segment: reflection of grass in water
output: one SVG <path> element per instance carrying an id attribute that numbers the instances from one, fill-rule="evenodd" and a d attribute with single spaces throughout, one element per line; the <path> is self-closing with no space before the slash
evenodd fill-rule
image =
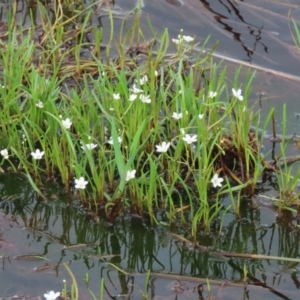
<path id="1" fill-rule="evenodd" d="M 144 210 L 148 212 L 151 222 L 158 222 L 156 211 L 162 207 L 164 214 L 160 219 L 163 224 L 180 218 L 183 223 L 192 224 L 192 233 L 196 234 L 200 222 L 208 232 L 211 221 L 222 211 L 221 197 L 229 192 L 237 215 L 239 207 L 234 200 L 235 193 L 253 196 L 258 180 L 264 171 L 260 149 L 259 130 L 251 130 L 259 124 L 259 114 L 246 106 L 254 75 L 248 72 L 241 94 L 233 95 L 240 87 L 239 78 L 241 68 L 237 69 L 232 83 L 226 76 L 226 68 L 216 65 L 211 58 L 212 52 L 192 51 L 198 46 L 181 32 L 177 40 L 177 53 L 167 54 L 171 40 L 166 30 L 160 37 L 153 29 L 153 39 L 146 42 L 139 26 L 139 13 L 135 10 L 135 20 L 130 31 L 121 33 L 118 44 L 114 46 L 113 19 L 110 15 L 112 32 L 109 45 L 105 46 L 106 53 L 100 52 L 102 32 L 88 26 L 93 13 L 90 9 L 66 20 L 61 5 L 56 6 L 56 19 L 52 24 L 41 4 L 39 5 L 43 34 L 38 37 L 34 29 L 18 30 L 10 20 L 6 43 L 2 42 L 1 68 L 4 74 L 1 91 L 1 145 L 8 150 L 8 160 L 15 171 L 25 173 L 34 189 L 39 192 L 44 180 L 58 180 L 63 182 L 69 201 L 79 196 L 84 205 L 96 214 L 103 209 L 112 223 L 126 208 L 133 214 L 143 215 Z M 86 17 L 76 30 L 71 31 L 70 26 L 84 16 Z M 119 54 L 116 58 L 109 57 L 111 46 L 117 47 Z M 95 43 L 88 42 L 87 32 L 93 32 Z M 271 111 L 264 125 L 264 130 L 272 116 Z M 42 150 L 38 158 L 34 156 L 36 149 Z M 86 48 L 92 46 L 90 54 L 85 56 Z M 74 178 L 78 189 L 74 189 Z"/>

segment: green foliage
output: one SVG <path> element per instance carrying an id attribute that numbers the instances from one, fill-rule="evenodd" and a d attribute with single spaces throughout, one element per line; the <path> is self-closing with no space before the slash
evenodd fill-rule
<path id="1" fill-rule="evenodd" d="M 9 27 L 8 39 L 6 43 L 1 42 L 2 54 L 0 61 L 4 76 L 0 91 L 1 101 L 1 147 L 9 152 L 8 160 L 14 169 L 26 173 L 34 189 L 40 193 L 40 188 L 45 180 L 56 179 L 63 184 L 70 198 L 79 197 L 86 207 L 97 213 L 100 206 L 104 206 L 109 220 L 113 222 L 115 218 L 125 211 L 141 215 L 147 210 L 152 223 L 157 223 L 156 210 L 163 209 L 168 222 L 178 219 L 191 225 L 194 237 L 199 227 L 209 232 L 211 222 L 218 217 L 222 209 L 222 195 L 229 193 L 232 199 L 232 207 L 238 216 L 241 203 L 234 198 L 243 195 L 250 196 L 254 194 L 257 182 L 264 171 L 260 147 L 259 128 L 260 122 L 259 111 L 249 107 L 247 102 L 255 74 L 248 71 L 244 87 L 239 80 L 241 68 L 237 68 L 233 83 L 227 77 L 225 68 L 211 60 L 212 51 L 204 52 L 207 40 L 199 47 L 192 37 L 186 37 L 182 30 L 174 41 L 178 51 L 170 55 L 169 46 L 172 41 L 166 29 L 160 36 L 152 27 L 153 39 L 146 40 L 139 25 L 139 11 L 135 8 L 133 25 L 127 33 L 124 21 L 118 43 L 114 44 L 113 17 L 110 12 L 111 32 L 104 59 L 100 49 L 103 32 L 87 27 L 94 13 L 90 6 L 66 20 L 62 14 L 63 8 L 57 5 L 55 24 L 50 22 L 44 7 L 39 3 L 42 26 L 45 32 L 37 50 L 32 39 L 33 29 L 25 32 L 14 26 Z M 84 37 L 87 32 L 93 32 L 95 44 L 88 44 Z M 83 17 L 76 31 L 69 30 L 69 25 Z M 42 159 L 34 159 L 33 154 L 37 148 L 44 152 Z M 114 46 L 118 51 L 118 57 L 111 58 L 110 50 Z M 81 54 L 90 45 L 92 50 L 87 57 Z M 271 117 L 264 124 L 265 130 Z M 129 50 L 123 47 L 129 42 Z"/>
<path id="2" fill-rule="evenodd" d="M 297 24 L 294 19 L 292 19 L 293 27 L 294 31 L 296 35 L 295 37 L 293 33 L 292 32 L 292 36 L 294 43 L 296 46 L 299 53 L 300 55 L 300 31 Z"/>

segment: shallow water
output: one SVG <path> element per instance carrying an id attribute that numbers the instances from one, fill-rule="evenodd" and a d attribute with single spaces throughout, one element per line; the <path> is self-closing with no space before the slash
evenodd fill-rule
<path id="1" fill-rule="evenodd" d="M 105 300 L 122 294 L 122 299 L 141 299 L 140 290 L 145 291 L 146 273 L 151 270 L 150 282 L 148 288 L 148 294 L 151 299 L 200 299 L 196 287 L 203 285 L 203 297 L 208 295 L 206 278 L 210 279 L 211 295 L 223 299 L 242 299 L 246 294 L 249 299 L 261 299 L 267 296 L 277 299 L 298 299 L 298 265 L 277 260 L 241 258 L 234 257 L 228 258 L 213 254 L 214 251 L 223 251 L 285 257 L 297 257 L 299 252 L 300 233 L 295 227 L 298 221 L 287 212 L 281 220 L 276 222 L 277 211 L 264 199 L 256 199 L 256 207 L 247 202 L 243 203 L 240 220 L 230 213 L 226 216 L 220 237 L 217 233 L 220 229 L 217 222 L 212 228 L 212 234 L 199 234 L 196 241 L 203 247 L 193 247 L 192 243 L 181 240 L 176 233 L 190 240 L 189 231 L 178 224 L 173 224 L 169 228 L 161 225 L 152 228 L 145 220 L 126 216 L 122 218 L 112 227 L 103 220 L 97 223 L 80 209 L 80 204 L 75 202 L 66 206 L 66 195 L 59 194 L 57 189 L 49 189 L 47 195 L 48 201 L 37 196 L 25 179 L 14 176 L 1 176 L 0 226 L 2 265 L 0 272 L 0 285 L 1 297 L 25 294 L 31 297 L 41 296 L 47 290 L 59 291 L 62 287 L 62 280 L 65 279 L 69 288 L 72 282 L 64 264 L 68 266 L 76 277 L 81 299 L 92 299 L 84 280 L 89 273 L 89 288 L 96 294 L 99 290 L 100 279 L 104 277 L 105 287 Z M 244 274 L 243 268 L 247 268 L 248 276 L 247 285 L 243 283 Z"/>
<path id="2" fill-rule="evenodd" d="M 147 292 L 149 298 L 157 300 L 166 299 L 199 299 L 199 285 L 203 288 L 202 295 L 205 299 L 209 296 L 206 278 L 210 279 L 212 299 L 262 299 L 268 297 L 272 299 L 299 299 L 298 265 L 275 260 L 212 256 L 211 251 L 223 251 L 285 257 L 299 257 L 299 235 L 297 227 L 299 220 L 287 211 L 280 220 L 276 220 L 277 210 L 265 199 L 257 197 L 254 203 L 243 202 L 240 220 L 229 212 L 224 221 L 224 226 L 220 230 L 220 221 L 212 225 L 212 235 L 201 234 L 197 235 L 197 242 L 209 250 L 195 249 L 190 243 L 180 240 L 173 232 L 191 240 L 189 229 L 173 223 L 169 228 L 160 225 L 153 228 L 145 220 L 126 216 L 111 227 L 102 220 L 98 223 L 84 212 L 79 203 L 66 204 L 66 195 L 56 187 L 50 186 L 47 190 L 47 201 L 38 197 L 28 184 L 27 178 L 5 175 L 0 175 L 0 252 L 2 256 L 0 274 L 0 297 L 27 294 L 30 298 L 43 295 L 47 290 L 59 291 L 63 286 L 62 280 L 66 279 L 69 289 L 72 281 L 63 262 L 69 267 L 76 277 L 80 292 L 80 299 L 92 299 L 84 280 L 89 273 L 89 287 L 99 299 L 100 279 L 105 278 L 105 299 L 141 299 L 141 292 L 145 291 L 146 272 L 152 270 Z M 168 26 L 171 36 L 176 37 L 180 29 L 202 41 L 210 34 L 209 48 L 219 40 L 218 53 L 224 56 L 224 64 L 228 65 L 228 77 L 233 79 L 233 72 L 237 64 L 225 61 L 227 57 L 249 62 L 270 69 L 295 75 L 299 74 L 299 59 L 296 55 L 290 32 L 288 13 L 291 8 L 291 17 L 300 21 L 300 10 L 297 1 L 234 1 L 188 1 L 144 0 L 141 18 L 143 27 L 150 37 L 146 16 L 150 16 L 154 27 L 160 31 Z M 299 82 L 258 70 L 250 101 L 251 105 L 258 101 L 257 92 L 261 90 L 266 94 L 262 97 L 262 117 L 266 115 L 271 106 L 276 106 L 278 133 L 281 129 L 282 105 L 287 102 L 288 115 L 287 128 L 289 133 L 299 133 L 300 120 L 294 115 L 298 110 Z M 25 1 L 18 0 L 18 17 L 20 24 L 30 24 L 29 11 Z M 115 0 L 115 12 L 129 11 L 136 4 L 135 0 Z M 108 17 L 104 14 L 93 19 L 95 26 L 109 26 Z M 265 195 L 274 195 L 271 183 L 263 191 Z M 0 6 L 0 14 L 4 20 L 6 6 Z M 247 283 L 243 283 L 245 267 L 249 275 Z M 39 15 L 34 13 L 35 23 L 39 23 Z M 120 26 L 122 19 L 116 19 L 116 24 Z M 28 2 L 34 11 L 34 2 Z M 228 204 L 229 199 L 224 199 L 224 206 Z M 10 1 L 0 1 L 8 5 Z M 92 1 L 86 1 L 87 6 Z"/>

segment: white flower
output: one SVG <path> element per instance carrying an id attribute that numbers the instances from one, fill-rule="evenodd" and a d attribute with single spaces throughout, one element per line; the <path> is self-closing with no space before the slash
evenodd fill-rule
<path id="1" fill-rule="evenodd" d="M 136 87 L 136 84 L 134 84 L 130 90 L 132 93 L 137 94 L 144 92 L 143 91 L 143 90 Z"/>
<path id="2" fill-rule="evenodd" d="M 157 70 L 156 69 L 154 73 L 154 74 L 156 78 L 159 74 Z"/>
<path id="3" fill-rule="evenodd" d="M 4 149 L 0 151 L 1 156 L 5 157 L 4 158 L 4 159 L 8 159 L 9 158 L 8 151 L 7 149 Z"/>
<path id="4" fill-rule="evenodd" d="M 110 137 L 110 138 L 107 142 L 112 145 L 113 143 L 113 137 Z M 118 136 L 118 142 L 121 143 L 122 142 L 122 138 Z"/>
<path id="5" fill-rule="evenodd" d="M 83 149 L 86 149 L 91 150 L 97 147 L 97 144 L 89 143 L 87 144 L 82 144 L 84 145 L 80 147 Z"/>
<path id="6" fill-rule="evenodd" d="M 32 158 L 37 160 L 42 159 L 43 155 L 44 155 L 44 151 L 41 152 L 39 149 L 36 149 L 35 152 L 31 152 Z"/>
<path id="7" fill-rule="evenodd" d="M 142 85 L 147 82 L 148 82 L 148 77 L 149 76 L 145 75 L 141 78 L 140 79 L 139 81 L 140 85 Z"/>
<path id="8" fill-rule="evenodd" d="M 173 112 L 172 117 L 173 118 L 176 120 L 178 120 L 182 118 L 183 116 L 183 114 L 181 113 Z"/>
<path id="9" fill-rule="evenodd" d="M 233 88 L 232 87 L 232 92 L 234 97 L 235 97 L 240 101 L 244 100 L 243 99 L 243 96 L 241 94 L 241 89 L 238 89 L 237 91 Z"/>
<path id="10" fill-rule="evenodd" d="M 144 103 L 151 103 L 151 100 L 149 95 L 147 95 L 141 94 L 140 96 L 140 100 Z"/>
<path id="11" fill-rule="evenodd" d="M 135 101 L 137 97 L 137 94 L 134 94 L 134 93 L 130 95 L 129 100 L 130 101 Z"/>
<path id="12" fill-rule="evenodd" d="M 213 178 L 211 179 L 211 183 L 212 183 L 214 188 L 218 187 L 222 187 L 222 186 L 221 182 L 222 183 L 224 179 L 219 177 L 218 174 L 214 174 Z"/>
<path id="13" fill-rule="evenodd" d="M 172 39 L 173 43 L 177 44 L 177 45 L 182 43 L 184 42 L 188 43 L 194 41 L 194 38 L 190 36 L 180 35 L 178 35 L 178 39 Z"/>
<path id="14" fill-rule="evenodd" d="M 217 96 L 217 92 L 210 91 L 208 95 L 208 98 L 213 98 Z"/>
<path id="15" fill-rule="evenodd" d="M 197 141 L 197 136 L 195 135 L 191 136 L 193 135 L 186 134 L 183 138 L 184 141 L 188 144 L 190 144 Z"/>
<path id="16" fill-rule="evenodd" d="M 44 107 L 43 102 L 39 101 L 36 103 L 36 106 L 39 108 L 43 108 Z"/>
<path id="17" fill-rule="evenodd" d="M 126 176 L 126 181 L 128 181 L 134 178 L 135 178 L 135 176 L 136 170 L 132 170 L 130 171 L 131 170 L 127 171 Z"/>
<path id="18" fill-rule="evenodd" d="M 79 179 L 75 179 L 75 188 L 78 189 L 85 189 L 87 184 L 88 184 L 88 181 L 85 181 L 84 177 L 80 177 Z"/>
<path id="19" fill-rule="evenodd" d="M 180 39 L 172 39 L 172 42 L 178 45 L 179 44 L 183 41 Z"/>
<path id="20" fill-rule="evenodd" d="M 184 41 L 188 43 L 194 41 L 194 38 L 190 36 L 187 36 L 183 35 L 182 38 Z"/>
<path id="21" fill-rule="evenodd" d="M 199 114 L 198 116 L 200 120 L 202 120 L 204 116 L 204 114 Z"/>
<path id="22" fill-rule="evenodd" d="M 70 129 L 70 128 L 72 124 L 71 120 L 68 118 L 64 120 L 62 120 L 62 124 L 66 129 Z"/>
<path id="23" fill-rule="evenodd" d="M 120 100 L 121 98 L 120 99 L 120 94 L 118 93 L 114 94 L 116 93 L 113 94 L 113 99 L 116 100 Z"/>
<path id="24" fill-rule="evenodd" d="M 44 294 L 44 297 L 48 300 L 56 300 L 58 296 L 59 297 L 60 296 L 60 292 L 55 293 L 54 291 L 50 291 L 50 292 Z"/>
<path id="25" fill-rule="evenodd" d="M 170 146 L 170 142 L 166 143 L 164 140 L 161 145 L 156 145 L 156 151 L 158 152 L 162 152 L 160 153 L 164 152 L 168 152 L 167 151 Z"/>

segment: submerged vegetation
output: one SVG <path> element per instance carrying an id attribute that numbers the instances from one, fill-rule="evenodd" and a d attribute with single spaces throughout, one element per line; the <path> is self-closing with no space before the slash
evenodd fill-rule
<path id="1" fill-rule="evenodd" d="M 247 104 L 255 74 L 248 70 L 246 81 L 240 82 L 241 67 L 237 69 L 233 80 L 227 78 L 225 67 L 214 62 L 212 54 L 215 49 L 205 50 L 206 41 L 199 46 L 194 37 L 186 36 L 182 30 L 177 37 L 170 37 L 167 30 L 158 35 L 149 24 L 154 37 L 147 41 L 139 27 L 139 6 L 130 12 L 131 24 L 125 17 L 119 38 L 114 34 L 114 14 L 107 9 L 111 25 L 109 44 L 102 43 L 103 30 L 89 25 L 95 10 L 94 4 L 68 18 L 64 12 L 65 6 L 58 0 L 53 8 L 55 20 L 51 20 L 43 3 L 37 3 L 42 25 L 23 28 L 16 24 L 14 17 L 15 6 L 8 17 L 7 32 L 2 33 L 0 67 L 2 77 L 0 93 L 1 101 L 1 140 L 2 172 L 13 171 L 27 176 L 34 189 L 44 198 L 43 188 L 44 182 L 55 181 L 63 185 L 69 202 L 79 198 L 88 211 L 97 219 L 102 211 L 106 214 L 108 221 L 112 222 L 124 212 L 147 216 L 152 223 L 160 222 L 165 224 L 178 218 L 191 229 L 194 235 L 199 229 L 209 231 L 211 222 L 232 208 L 239 217 L 240 201 L 242 196 L 251 197 L 255 194 L 258 182 L 266 172 L 276 172 L 282 183 L 282 188 L 291 187 L 283 195 L 293 195 L 298 180 L 287 172 L 278 172 L 275 161 L 271 167 L 261 152 L 265 131 L 273 116 L 273 109 L 262 123 L 259 110 Z M 223 208 L 221 199 L 225 194 L 231 197 L 231 207 Z M 170 42 L 176 46 L 176 53 L 170 53 Z M 279 204 L 281 208 L 292 202 L 288 200 Z M 117 49 L 117 55 L 112 54 L 112 49 Z M 284 144 L 281 154 L 284 158 Z M 283 165 L 288 168 L 288 161 Z"/>

